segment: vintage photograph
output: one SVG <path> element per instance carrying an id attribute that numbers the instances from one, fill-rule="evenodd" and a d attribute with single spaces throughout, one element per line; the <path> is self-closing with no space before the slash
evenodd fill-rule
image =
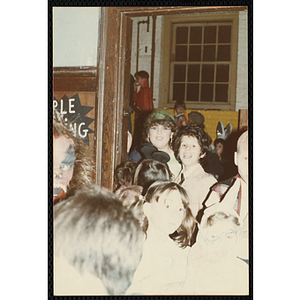
<path id="1" fill-rule="evenodd" d="M 234 1 L 235 5 L 202 6 L 58 6 L 50 2 L 49 17 L 50 30 L 49 68 L 51 77 L 49 115 L 53 171 L 53 180 L 49 187 L 53 203 L 49 212 L 49 283 L 49 293 L 53 296 L 153 295 L 242 296 L 248 299 L 253 298 L 252 281 L 252 203 L 252 83 L 252 1 Z"/>

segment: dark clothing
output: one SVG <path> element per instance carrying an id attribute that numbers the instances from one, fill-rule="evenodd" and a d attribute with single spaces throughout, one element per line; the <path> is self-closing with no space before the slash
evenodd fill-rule
<path id="1" fill-rule="evenodd" d="M 203 166 L 205 172 L 212 174 L 217 179 L 224 173 L 224 169 L 222 164 L 217 154 L 209 151 L 206 153 L 207 163 L 207 164 Z"/>

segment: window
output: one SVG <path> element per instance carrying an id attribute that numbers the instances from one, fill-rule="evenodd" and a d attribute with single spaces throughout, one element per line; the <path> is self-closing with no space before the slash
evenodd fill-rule
<path id="1" fill-rule="evenodd" d="M 173 107 L 176 100 L 184 101 L 188 109 L 234 109 L 235 104 L 237 61 L 237 35 L 238 13 L 223 13 L 223 14 L 183 16 L 178 17 L 165 17 L 164 24 L 164 45 L 162 78 L 163 78 L 161 97 L 164 106 L 169 108 Z"/>

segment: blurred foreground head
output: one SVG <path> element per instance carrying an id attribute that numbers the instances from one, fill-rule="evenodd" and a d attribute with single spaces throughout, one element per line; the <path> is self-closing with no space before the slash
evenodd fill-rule
<path id="1" fill-rule="evenodd" d="M 100 279 L 107 291 L 111 295 L 119 295 L 124 294 L 131 283 L 134 273 L 140 261 L 142 253 L 143 237 L 143 233 L 138 220 L 133 216 L 132 212 L 126 209 L 113 193 L 106 189 L 96 186 L 92 186 L 87 189 L 78 191 L 72 196 L 54 206 L 54 233 L 55 257 L 63 258 L 82 275 L 88 274 Z M 70 281 L 74 278 L 70 276 Z M 58 280 L 56 284 L 61 284 Z"/>

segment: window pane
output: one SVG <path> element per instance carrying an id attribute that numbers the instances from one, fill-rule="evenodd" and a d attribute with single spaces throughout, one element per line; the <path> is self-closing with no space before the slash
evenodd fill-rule
<path id="1" fill-rule="evenodd" d="M 180 100 L 184 101 L 185 89 L 185 84 L 173 84 L 173 100 Z"/>
<path id="2" fill-rule="evenodd" d="M 187 101 L 192 101 L 197 102 L 199 97 L 199 84 L 188 84 L 187 87 Z"/>
<path id="3" fill-rule="evenodd" d="M 228 84 L 217 84 L 216 86 L 216 90 L 215 101 L 218 102 L 228 102 Z"/>
<path id="4" fill-rule="evenodd" d="M 186 65 L 181 65 L 183 64 L 177 65 L 179 64 L 175 65 L 174 66 L 174 81 L 177 82 L 185 81 Z"/>
<path id="5" fill-rule="evenodd" d="M 176 44 L 187 44 L 188 36 L 188 27 L 177 27 L 176 34 Z"/>
<path id="6" fill-rule="evenodd" d="M 218 41 L 220 43 L 230 43 L 231 41 L 231 26 L 219 26 Z"/>
<path id="7" fill-rule="evenodd" d="M 202 41 L 202 27 L 191 27 L 190 30 L 190 44 L 200 44 Z"/>
<path id="8" fill-rule="evenodd" d="M 230 45 L 219 45 L 218 48 L 218 55 L 217 60 L 220 61 L 231 61 Z"/>
<path id="9" fill-rule="evenodd" d="M 187 46 L 176 46 L 175 61 L 187 61 Z"/>
<path id="10" fill-rule="evenodd" d="M 214 65 L 210 65 L 204 64 L 202 67 L 202 82 L 213 82 L 214 80 Z"/>
<path id="11" fill-rule="evenodd" d="M 203 61 L 215 61 L 215 52 L 216 46 L 214 45 L 210 45 L 208 46 L 204 46 L 203 49 Z"/>
<path id="12" fill-rule="evenodd" d="M 213 84 L 202 84 L 201 87 L 201 97 L 200 101 L 203 102 L 212 102 L 213 100 Z"/>
<path id="13" fill-rule="evenodd" d="M 216 43 L 216 26 L 207 26 L 205 27 L 204 28 L 204 43 Z"/>
<path id="14" fill-rule="evenodd" d="M 200 61 L 201 59 L 201 46 L 190 46 L 189 49 L 189 61 Z"/>
<path id="15" fill-rule="evenodd" d="M 216 81 L 219 82 L 228 82 L 229 80 L 229 65 L 217 65 Z"/>
<path id="16" fill-rule="evenodd" d="M 200 65 L 188 65 L 188 82 L 199 82 L 200 76 Z"/>

